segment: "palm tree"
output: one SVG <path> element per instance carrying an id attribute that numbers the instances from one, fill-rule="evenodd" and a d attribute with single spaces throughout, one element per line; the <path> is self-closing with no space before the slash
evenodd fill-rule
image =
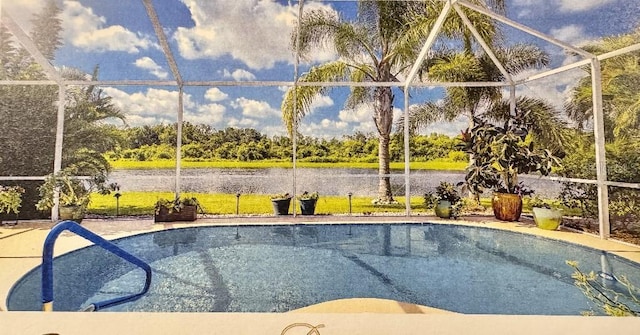
<path id="1" fill-rule="evenodd" d="M 469 128 L 473 127 L 473 118 L 478 115 L 481 110 L 491 110 L 494 106 L 502 101 L 502 88 L 494 86 L 485 87 L 447 87 L 445 96 L 440 103 L 428 102 L 421 105 L 414 106 L 410 112 L 410 128 L 412 132 L 437 121 L 451 121 L 462 115 L 466 116 L 469 121 Z M 506 79 L 486 53 L 476 53 L 466 45 L 463 51 L 445 50 L 436 54 L 424 63 L 423 72 L 423 77 L 427 77 L 432 81 L 465 82 L 500 82 Z M 535 45 L 518 44 L 510 47 L 503 47 L 497 46 L 493 52 L 509 74 L 513 76 L 525 70 L 542 67 L 549 63 L 549 56 Z"/>
<path id="2" fill-rule="evenodd" d="M 398 76 L 407 72 L 416 59 L 419 52 L 443 7 L 444 1 L 359 1 L 357 19 L 348 22 L 329 10 L 312 10 L 301 16 L 299 24 L 299 33 L 295 32 L 292 37 L 292 45 L 304 58 L 316 49 L 331 46 L 338 56 L 337 60 L 314 66 L 299 78 L 299 82 L 328 82 L 342 80 L 357 82 L 389 82 L 398 81 Z M 390 203 L 394 201 L 391 191 L 389 147 L 393 122 L 394 95 L 391 86 L 378 86 L 376 87 L 352 87 L 346 103 L 346 108 L 352 108 L 360 104 L 372 105 L 372 117 L 376 127 L 378 139 L 379 179 L 377 203 Z M 331 88 L 326 86 L 300 86 L 288 90 L 282 104 L 283 120 L 291 136 L 297 136 L 297 130 L 294 126 L 307 114 L 314 99 L 327 92 Z M 456 20 L 456 15 L 451 15 L 441 30 L 445 38 L 464 38 L 464 26 L 460 20 Z M 495 26 L 491 20 L 484 16 L 470 14 L 470 19 L 477 23 L 482 35 L 489 40 L 495 35 Z M 504 10 L 504 0 L 473 0 L 475 4 Z"/>
<path id="3" fill-rule="evenodd" d="M 118 135 L 104 122 L 110 120 L 119 120 L 124 122 L 125 116 L 112 102 L 112 98 L 104 94 L 102 90 L 93 85 L 78 87 L 70 87 L 67 91 L 67 104 L 65 110 L 65 121 L 63 163 L 64 167 L 72 167 L 79 175 L 87 175 L 106 174 L 110 169 L 110 165 L 101 153 L 112 149 L 117 145 Z M 62 77 L 68 80 L 87 80 L 98 81 L 99 66 L 95 66 L 92 76 L 87 74 L 76 68 L 62 68 L 60 72 Z"/>
<path id="4" fill-rule="evenodd" d="M 605 122 L 606 139 L 610 142 L 615 138 L 630 139 L 640 137 L 640 82 L 640 57 L 637 52 L 626 54 L 605 60 L 601 63 L 603 96 L 604 102 L 603 107 Z M 592 89 L 591 76 L 582 78 L 572 93 L 571 99 L 565 107 L 567 113 L 570 118 L 582 126 L 586 125 L 593 117 Z M 640 42 L 640 26 L 630 33 L 606 38 L 598 43 L 583 47 L 588 51 L 595 54 L 601 54 L 619 49 Z"/>

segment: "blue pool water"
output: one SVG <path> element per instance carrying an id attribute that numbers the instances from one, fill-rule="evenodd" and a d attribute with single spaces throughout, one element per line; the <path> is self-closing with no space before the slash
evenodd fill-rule
<path id="1" fill-rule="evenodd" d="M 104 311 L 229 312 L 283 312 L 314 304 L 341 298 L 380 298 L 420 304 L 462 313 L 492 314 L 575 315 L 595 308 L 573 284 L 572 269 L 565 264 L 565 260 L 577 260 L 583 271 L 601 271 L 603 260 L 614 274 L 627 276 L 633 282 L 640 282 L 640 265 L 610 254 L 563 242 L 528 235 L 485 228 L 424 223 L 418 224 L 315 225 L 217 227 L 198 227 L 168 230 L 129 237 L 113 241 L 119 246 L 149 263 L 154 271 L 150 291 L 140 300 L 109 308 Z M 54 310 L 76 311 L 94 302 L 140 292 L 144 282 L 144 272 L 93 245 L 58 257 L 54 261 Z M 11 290 L 7 303 L 9 310 L 41 310 L 39 267 L 24 276 Z"/>

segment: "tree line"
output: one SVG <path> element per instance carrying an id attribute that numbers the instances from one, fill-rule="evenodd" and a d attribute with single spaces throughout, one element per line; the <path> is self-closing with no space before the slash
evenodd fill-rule
<path id="1" fill-rule="evenodd" d="M 184 122 L 182 129 L 182 140 L 181 155 L 184 160 L 228 160 L 245 161 L 268 160 L 290 160 L 292 156 L 293 144 L 289 136 L 276 136 L 270 137 L 252 128 L 228 128 L 217 130 L 208 125 Z M 125 128 L 113 128 L 112 132 L 119 138 L 117 147 L 107 152 L 106 156 L 111 160 L 121 159 L 142 161 L 164 159 L 175 159 L 177 139 L 176 124 L 159 124 Z M 378 153 L 378 138 L 372 133 L 356 132 L 342 137 L 329 139 L 300 136 L 297 140 L 297 160 L 311 162 L 376 162 Z M 428 135 L 415 135 L 410 140 L 411 157 L 413 161 L 425 161 L 437 159 L 446 159 L 456 161 L 465 161 L 468 157 L 455 147 L 460 143 L 458 138 L 435 133 Z M 402 136 L 398 134 L 391 139 L 390 151 L 392 161 L 404 161 L 404 148 Z"/>

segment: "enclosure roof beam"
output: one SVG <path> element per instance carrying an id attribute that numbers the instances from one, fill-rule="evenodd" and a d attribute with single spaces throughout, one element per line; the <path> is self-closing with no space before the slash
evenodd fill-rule
<path id="1" fill-rule="evenodd" d="M 162 49 L 174 77 L 179 87 L 183 85 L 183 80 L 176 62 L 170 47 L 163 29 L 151 0 L 142 0 L 146 9 L 148 15 L 150 19 L 155 32 L 157 36 Z"/>
<path id="2" fill-rule="evenodd" d="M 488 16 L 492 18 L 524 32 L 566 49 L 590 59 L 596 56 L 593 54 L 569 44 L 526 26 L 479 6 L 472 4 L 465 0 L 459 0 L 458 3 L 466 7 Z"/>
<path id="3" fill-rule="evenodd" d="M 55 81 L 51 80 L 0 80 L 0 85 L 11 85 L 15 86 L 18 85 L 29 85 L 38 86 L 55 85 L 59 85 L 59 83 Z"/>
<path id="4" fill-rule="evenodd" d="M 598 60 L 603 60 L 614 57 L 618 56 L 635 51 L 636 51 L 640 50 L 640 43 L 638 43 L 622 48 L 606 53 L 597 56 Z"/>
<path id="5" fill-rule="evenodd" d="M 347 87 L 404 87 L 405 83 L 397 82 L 347 82 L 343 81 L 339 82 L 305 82 L 283 81 L 245 81 L 241 82 L 233 81 L 184 81 L 182 86 L 187 87 L 191 86 L 220 87 L 230 86 L 233 87 L 260 87 L 305 86 L 312 87 L 316 86 Z M 97 81 L 63 81 L 63 85 L 88 86 L 179 86 L 174 80 L 165 81 L 153 81 L 127 80 L 121 81 L 99 80 Z M 509 86 L 510 84 L 506 82 L 435 82 L 425 81 L 410 84 L 413 87 L 499 87 Z M 0 84 L 15 85 L 40 85 L 55 84 L 55 82 L 23 81 L 0 81 Z"/>
<path id="6" fill-rule="evenodd" d="M 588 65 L 591 61 L 590 59 L 586 59 L 577 62 L 560 67 L 553 69 L 537 74 L 528 77 L 524 79 L 518 80 L 517 84 L 522 84 L 553 75 L 559 73 L 576 68 Z"/>
<path id="7" fill-rule="evenodd" d="M 421 67 L 424 60 L 431 48 L 444 23 L 445 20 L 450 11 L 451 11 L 452 3 L 454 4 L 459 0 L 449 0 L 446 1 L 442 10 L 434 25 L 430 31 L 426 41 L 421 50 L 409 73 L 405 82 L 405 89 L 407 89 L 416 76 Z"/>
<path id="8" fill-rule="evenodd" d="M 513 85 L 513 80 L 511 75 L 507 71 L 504 67 L 491 48 L 484 40 L 477 30 L 462 10 L 458 4 L 454 4 L 454 9 L 458 14 L 477 41 L 481 46 L 490 58 L 494 64 L 510 84 Z"/>
<path id="9" fill-rule="evenodd" d="M 44 55 L 39 51 L 37 47 L 28 35 L 13 19 L 10 13 L 3 6 L 1 14 L 2 16 L 1 21 L 20 43 L 29 53 L 36 63 L 40 65 L 49 79 L 55 81 L 58 85 L 63 81 L 56 69 Z"/>
<path id="10" fill-rule="evenodd" d="M 528 77 L 524 79 L 518 81 L 517 84 L 520 84 L 529 82 L 559 73 L 575 68 L 589 65 L 591 61 L 590 59 L 586 59 L 577 62 L 553 69 L 537 74 Z M 631 52 L 640 50 L 640 42 L 632 45 L 616 50 L 596 56 L 595 58 L 601 61 L 610 58 L 626 54 Z"/>

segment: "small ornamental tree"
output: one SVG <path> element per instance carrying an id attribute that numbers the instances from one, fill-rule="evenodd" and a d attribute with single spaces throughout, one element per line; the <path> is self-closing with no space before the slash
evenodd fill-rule
<path id="1" fill-rule="evenodd" d="M 539 173 L 546 176 L 550 174 L 554 166 L 560 166 L 560 159 L 554 156 L 550 150 L 544 149 L 537 149 L 532 141 L 528 141 L 529 128 L 525 121 L 526 113 L 521 112 L 506 120 L 502 126 L 492 124 L 480 118 L 474 118 L 475 127 L 462 133 L 462 149 L 474 157 L 467 169 L 465 178 L 467 186 L 475 193 L 482 193 L 484 189 L 491 189 L 496 192 L 527 195 L 533 192 L 526 189 L 517 180 L 519 174 Z"/>

